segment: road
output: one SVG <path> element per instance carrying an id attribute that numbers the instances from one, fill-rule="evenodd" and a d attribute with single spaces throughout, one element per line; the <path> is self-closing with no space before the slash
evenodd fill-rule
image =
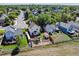
<path id="1" fill-rule="evenodd" d="M 79 45 L 77 46 L 67 45 L 63 45 L 65 46 L 55 47 L 45 48 L 41 48 L 29 51 L 20 52 L 18 55 L 21 56 L 79 56 Z"/>
<path id="2" fill-rule="evenodd" d="M 20 14 L 16 20 L 14 22 L 16 23 L 13 25 L 8 26 L 4 27 L 0 26 L 0 29 L 8 30 L 12 30 L 11 27 L 13 27 L 17 29 L 18 28 L 23 29 L 24 28 L 28 28 L 28 26 L 24 20 L 24 12 L 22 11 L 21 10 Z"/>
<path id="3" fill-rule="evenodd" d="M 12 25 L 16 28 L 22 28 L 20 29 L 24 28 L 28 28 L 28 25 L 25 23 L 24 18 L 24 12 L 22 10 L 20 14 L 18 17 L 14 22 L 15 22 L 15 25 Z"/>

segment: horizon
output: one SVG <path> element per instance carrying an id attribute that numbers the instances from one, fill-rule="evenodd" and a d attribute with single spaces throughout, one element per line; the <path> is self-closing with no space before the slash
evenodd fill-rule
<path id="1" fill-rule="evenodd" d="M 79 6 L 79 3 L 0 3 L 0 5 L 68 5 L 75 6 Z"/>

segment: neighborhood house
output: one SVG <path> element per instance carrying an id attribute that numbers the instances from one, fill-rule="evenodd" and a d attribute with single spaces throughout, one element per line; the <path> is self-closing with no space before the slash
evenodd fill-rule
<path id="1" fill-rule="evenodd" d="M 36 36 L 40 34 L 40 30 L 41 30 L 40 26 L 37 25 L 32 22 L 31 24 L 30 22 L 30 25 L 28 29 L 28 31 L 31 37 L 32 36 Z"/>
<path id="2" fill-rule="evenodd" d="M 60 30 L 66 34 L 74 34 L 76 32 L 73 30 L 73 26 L 69 24 L 61 22 L 59 22 L 58 25 L 57 25 Z"/>
<path id="3" fill-rule="evenodd" d="M 2 45 L 8 44 L 12 44 L 16 43 L 16 41 L 15 34 L 11 31 L 7 31 L 4 35 L 2 43 Z"/>
<path id="4" fill-rule="evenodd" d="M 68 23 L 71 24 L 73 29 L 74 30 L 78 32 L 79 32 L 79 24 L 72 21 Z"/>
<path id="5" fill-rule="evenodd" d="M 44 28 L 45 32 L 50 33 L 48 34 L 53 34 L 51 33 L 55 32 L 55 26 L 50 24 L 47 24 Z"/>
<path id="6" fill-rule="evenodd" d="M 4 14 L 2 14 L 0 18 L 0 26 L 3 26 L 5 22 L 5 18 L 8 17 Z"/>

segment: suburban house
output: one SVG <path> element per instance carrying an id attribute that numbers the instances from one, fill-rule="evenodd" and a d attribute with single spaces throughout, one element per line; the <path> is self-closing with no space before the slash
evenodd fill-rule
<path id="1" fill-rule="evenodd" d="M 72 22 L 68 22 L 68 24 L 71 24 L 73 28 L 73 30 L 77 31 L 78 33 L 79 31 L 79 24 L 75 22 L 71 21 Z"/>
<path id="2" fill-rule="evenodd" d="M 76 32 L 73 30 L 73 26 L 70 24 L 65 23 L 61 22 L 59 22 L 58 25 L 57 25 L 60 30 L 66 34 L 74 34 Z"/>
<path id="3" fill-rule="evenodd" d="M 2 43 L 2 45 L 11 44 L 12 44 L 16 43 L 16 39 L 15 34 L 11 31 L 7 31 L 4 35 Z"/>
<path id="4" fill-rule="evenodd" d="M 39 14 L 38 13 L 38 11 L 36 10 L 32 10 L 32 13 L 35 15 Z"/>
<path id="5" fill-rule="evenodd" d="M 40 26 L 39 26 L 32 22 L 30 22 L 30 27 L 29 25 L 28 31 L 30 35 L 31 36 L 35 36 L 39 35 L 41 30 Z"/>
<path id="6" fill-rule="evenodd" d="M 16 43 L 16 36 L 19 35 L 22 37 L 23 33 L 21 29 L 15 29 L 14 27 L 10 26 L 9 26 L 5 28 L 6 32 L 4 35 L 3 39 L 2 44 L 12 44 Z"/>
<path id="7" fill-rule="evenodd" d="M 59 7 L 52 7 L 53 12 L 59 12 L 63 9 L 62 5 L 61 7 L 57 6 Z"/>
<path id="8" fill-rule="evenodd" d="M 51 34 L 56 31 L 54 30 L 56 29 L 55 25 L 49 24 L 47 24 L 44 28 L 45 32 L 49 33 L 50 34 Z"/>
<path id="9" fill-rule="evenodd" d="M 0 26 L 3 26 L 5 22 L 5 18 L 8 17 L 4 14 L 2 14 L 2 16 L 0 18 Z"/>

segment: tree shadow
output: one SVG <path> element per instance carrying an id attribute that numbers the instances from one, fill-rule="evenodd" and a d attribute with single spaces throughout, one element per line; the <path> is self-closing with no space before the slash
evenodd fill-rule
<path id="1" fill-rule="evenodd" d="M 20 51 L 21 50 L 17 47 L 14 49 L 13 50 L 11 54 L 11 56 L 13 56 L 17 55 Z"/>

